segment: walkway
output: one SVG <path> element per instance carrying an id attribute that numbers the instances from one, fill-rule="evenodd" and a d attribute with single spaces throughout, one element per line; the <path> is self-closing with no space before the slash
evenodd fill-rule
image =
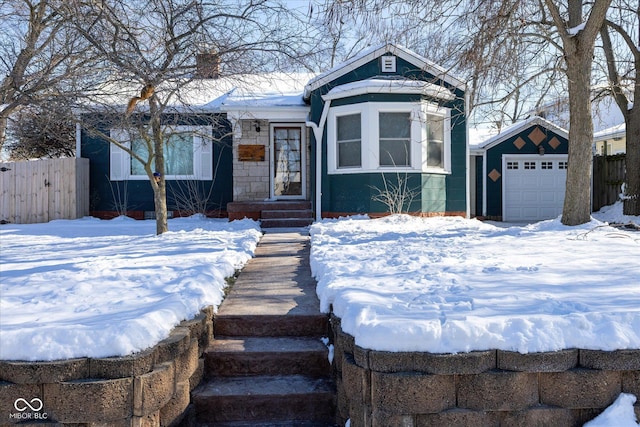
<path id="1" fill-rule="evenodd" d="M 319 427 L 334 426 L 335 388 L 331 380 L 331 367 L 328 361 L 328 349 L 319 338 L 328 336 L 328 316 L 320 312 L 315 290 L 316 281 L 311 277 L 309 262 L 309 238 L 305 229 L 272 231 L 265 234 L 259 243 L 254 257 L 246 264 L 214 318 L 214 341 L 205 354 L 205 381 L 192 393 L 198 426 L 224 426 Z"/>

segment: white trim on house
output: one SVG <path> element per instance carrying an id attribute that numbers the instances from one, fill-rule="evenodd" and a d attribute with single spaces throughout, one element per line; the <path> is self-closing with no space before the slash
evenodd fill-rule
<path id="1" fill-rule="evenodd" d="M 425 95 L 444 100 L 450 101 L 455 99 L 455 95 L 447 88 L 423 81 L 406 79 L 393 79 L 374 78 L 350 83 L 349 83 L 332 88 L 328 93 L 321 97 L 324 101 L 349 97 L 367 94 L 389 94 L 393 93 Z"/>
<path id="2" fill-rule="evenodd" d="M 472 149 L 472 153 L 480 154 L 480 152 L 488 150 L 523 131 L 525 129 L 534 125 L 538 125 L 554 132 L 568 140 L 568 131 L 538 116 L 534 116 L 505 128 L 498 134 L 486 140 Z"/>
<path id="3" fill-rule="evenodd" d="M 226 110 L 227 114 L 227 118 L 230 122 L 232 126 L 234 139 L 238 139 L 242 138 L 242 129 L 239 124 L 241 120 L 263 120 L 271 122 L 306 122 L 310 110 L 310 106 L 290 106 L 284 107 L 280 106 L 278 107 L 261 107 L 241 109 L 230 109 Z"/>
<path id="4" fill-rule="evenodd" d="M 306 200 L 307 194 L 307 151 L 306 124 L 302 122 L 278 122 L 276 123 L 270 123 L 269 130 L 269 150 L 270 154 L 269 163 L 269 195 L 271 200 Z M 275 178 L 274 174 L 275 166 L 274 152 L 275 154 L 274 140 L 275 128 L 299 128 L 301 133 L 300 148 L 300 161 L 301 195 L 275 195 Z"/>
<path id="5" fill-rule="evenodd" d="M 427 102 L 393 102 L 367 102 L 333 107 L 328 111 L 327 130 L 327 168 L 328 174 L 354 174 L 376 172 L 417 172 L 441 174 L 451 174 L 451 125 L 450 110 Z M 379 128 L 378 117 L 380 112 L 407 112 L 411 114 L 410 165 L 401 167 L 381 166 L 379 156 Z M 360 114 L 361 136 L 361 159 L 360 166 L 354 167 L 338 167 L 337 132 L 337 118 L 353 114 Z M 435 168 L 427 165 L 427 115 L 441 116 L 444 120 L 444 130 L 443 153 L 444 163 L 443 168 Z"/>
<path id="6" fill-rule="evenodd" d="M 313 91 L 333 81 L 341 76 L 350 72 L 385 54 L 393 54 L 405 60 L 410 63 L 459 89 L 466 90 L 466 83 L 450 74 L 447 70 L 403 47 L 392 44 L 384 44 L 367 50 L 328 71 L 317 76 L 309 81 L 304 90 L 304 100 L 309 99 Z"/>
<path id="7" fill-rule="evenodd" d="M 173 126 L 168 132 L 182 133 L 191 132 L 193 140 L 193 174 L 185 175 L 167 175 L 164 179 L 171 180 L 189 179 L 200 180 L 209 180 L 213 179 L 213 151 L 212 126 Z M 146 175 L 131 174 L 131 169 L 132 159 L 129 153 L 113 143 L 109 143 L 110 155 L 110 181 L 138 180 L 147 180 L 150 178 Z M 110 129 L 110 138 L 121 143 L 124 147 L 131 148 L 131 137 L 129 131 L 122 129 Z"/>

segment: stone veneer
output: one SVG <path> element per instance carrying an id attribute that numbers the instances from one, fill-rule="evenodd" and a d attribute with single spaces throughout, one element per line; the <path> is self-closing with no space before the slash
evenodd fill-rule
<path id="1" fill-rule="evenodd" d="M 234 126 L 240 126 L 241 132 L 241 138 L 234 137 L 233 146 L 233 201 L 245 201 L 264 200 L 270 197 L 270 191 L 269 187 L 270 183 L 269 166 L 270 153 L 269 134 L 269 123 L 264 120 L 249 120 L 245 119 L 240 121 Z M 263 145 L 265 148 L 265 157 L 264 161 L 238 161 L 238 146 L 243 144 L 252 145 Z M 260 127 L 260 133 L 255 130 L 256 122 Z"/>
<path id="2" fill-rule="evenodd" d="M 609 352 L 575 349 L 529 354 L 498 350 L 480 351 L 456 354 L 440 354 L 417 352 L 387 352 L 364 349 L 354 344 L 354 338 L 342 331 L 339 317 L 332 316 L 331 323 L 335 350 L 334 371 L 337 387 L 337 423 L 342 426 L 348 418 L 352 427 L 369 427 L 480 426 L 580 426 L 600 413 L 616 399 L 621 392 L 631 393 L 640 398 L 640 350 L 625 350 Z M 635 406 L 636 416 L 640 418 L 640 401 Z"/>
<path id="3" fill-rule="evenodd" d="M 233 201 L 263 201 L 270 198 L 270 124 L 268 120 L 242 119 L 233 125 L 239 127 L 240 132 L 234 132 L 233 149 Z M 239 145 L 261 145 L 265 147 L 265 161 L 239 161 L 238 156 Z M 310 189 L 311 180 L 309 175 L 311 158 L 309 139 L 310 134 L 308 128 L 304 127 L 305 137 L 306 163 L 306 191 L 308 196 Z M 255 129 L 255 124 L 259 124 L 260 132 Z"/>
<path id="4" fill-rule="evenodd" d="M 0 361 L 0 426 L 10 426 L 21 422 L 30 425 L 64 426 L 83 427 L 150 427 L 192 425 L 192 410 L 190 404 L 190 393 L 202 380 L 204 373 L 203 353 L 213 339 L 213 308 L 208 307 L 192 320 L 183 322 L 172 331 L 169 337 L 148 350 L 130 356 L 102 358 L 82 358 L 48 362 Z M 25 401 L 35 406 L 35 411 L 25 405 Z M 42 407 L 38 410 L 39 402 L 35 399 L 42 401 Z"/>

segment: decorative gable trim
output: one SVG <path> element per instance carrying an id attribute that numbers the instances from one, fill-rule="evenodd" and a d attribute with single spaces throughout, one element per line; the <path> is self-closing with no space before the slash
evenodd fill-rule
<path id="1" fill-rule="evenodd" d="M 387 94 L 391 93 L 404 94 L 418 94 L 448 101 L 455 99 L 455 95 L 447 88 L 423 81 L 419 80 L 373 78 L 349 83 L 332 88 L 327 94 L 322 96 L 324 101 L 344 98 L 366 94 Z"/>
<path id="2" fill-rule="evenodd" d="M 451 75 L 447 70 L 403 47 L 392 44 L 386 44 L 365 51 L 328 71 L 319 75 L 311 80 L 305 87 L 303 96 L 305 100 L 309 99 L 313 91 L 350 72 L 386 54 L 394 55 L 416 66 L 416 68 L 426 71 L 449 84 L 461 90 L 465 90 L 466 86 L 465 82 Z"/>

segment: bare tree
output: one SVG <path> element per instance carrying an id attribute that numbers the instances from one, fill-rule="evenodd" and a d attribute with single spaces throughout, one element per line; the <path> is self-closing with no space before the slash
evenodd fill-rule
<path id="1" fill-rule="evenodd" d="M 2 23 L 2 32 L 0 36 L 0 89 L 0 151 L 3 147 L 6 137 L 6 131 L 9 118 L 25 105 L 37 105 L 44 99 L 58 98 L 63 99 L 76 90 L 76 79 L 85 65 L 87 58 L 83 55 L 84 47 L 82 41 L 72 33 L 63 16 L 56 12 L 53 0 L 0 0 L 0 19 Z"/>
<path id="2" fill-rule="evenodd" d="M 84 120 L 93 116 L 86 113 L 90 105 L 99 107 L 102 129 L 95 125 L 92 130 L 100 133 L 102 138 L 123 150 L 144 169 L 153 190 L 158 235 L 168 230 L 167 212 L 165 148 L 173 133 L 166 121 L 180 113 L 189 113 L 189 101 L 181 98 L 185 88 L 192 86 L 201 77 L 212 79 L 267 70 L 276 70 L 297 60 L 302 37 L 286 8 L 272 1 L 252 0 L 238 2 L 193 0 L 109 0 L 97 1 L 74 0 L 66 2 L 59 7 L 62 14 L 76 17 L 76 30 L 89 42 L 103 66 L 97 73 L 103 81 L 85 104 Z M 126 130 L 136 141 L 113 138 L 105 129 L 104 121 L 109 120 L 108 129 L 118 128 Z M 197 65 L 197 57 L 209 65 L 204 73 Z M 122 102 L 123 97 L 129 99 L 129 105 L 125 107 Z"/>
<path id="3" fill-rule="evenodd" d="M 74 157 L 76 145 L 76 133 L 74 115 L 70 106 L 71 99 L 67 98 L 56 97 L 49 100 L 38 100 L 37 105 L 26 105 L 11 117 L 8 128 L 13 138 L 9 138 L 5 146 L 12 160 L 43 158 Z"/>
<path id="4" fill-rule="evenodd" d="M 569 0 L 566 9 L 560 10 L 552 0 L 544 1 L 562 42 L 561 46 L 565 61 L 568 86 L 570 120 L 569 135 L 569 163 L 562 219 L 564 225 L 578 225 L 589 221 L 591 213 L 591 184 L 593 125 L 591 107 L 591 84 L 592 68 L 596 39 L 604 23 L 611 0 L 594 0 L 585 21 L 583 0 Z"/>
<path id="5" fill-rule="evenodd" d="M 625 157 L 626 175 L 626 183 L 623 212 L 627 215 L 640 215 L 640 107 L 637 103 L 640 98 L 640 87 L 636 70 L 640 69 L 640 54 L 639 41 L 634 37 L 640 37 L 637 31 L 640 24 L 640 4 L 621 0 L 615 3 L 611 15 L 601 30 L 602 48 L 605 56 L 610 90 L 625 119 L 626 131 L 626 153 Z M 615 49 L 611 33 L 612 31 L 617 43 Z"/>

